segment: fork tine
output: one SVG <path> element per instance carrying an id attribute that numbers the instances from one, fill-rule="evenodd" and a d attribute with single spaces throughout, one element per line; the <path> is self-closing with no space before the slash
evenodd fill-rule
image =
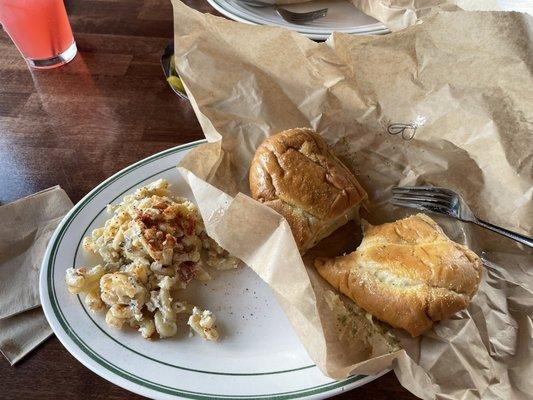
<path id="1" fill-rule="evenodd" d="M 445 188 L 435 186 L 427 185 L 419 185 L 417 186 L 398 186 L 393 188 L 396 189 L 412 189 L 421 190 L 436 191 L 446 193 L 454 192 L 452 190 Z"/>
<path id="2" fill-rule="evenodd" d="M 327 11 L 327 9 L 322 9 L 320 10 L 316 10 L 311 12 L 299 14 L 300 15 L 296 15 L 297 18 L 301 18 L 314 17 L 325 15 L 325 14 Z"/>
<path id="3" fill-rule="evenodd" d="M 438 205 L 431 203 L 427 203 L 423 202 L 419 203 L 414 203 L 406 201 L 399 200 L 392 198 L 391 203 L 397 206 L 405 207 L 410 208 L 416 209 L 421 211 L 425 211 L 437 213 L 442 214 L 449 215 L 448 208 Z"/>
<path id="4" fill-rule="evenodd" d="M 287 10 L 290 14 L 296 18 L 305 18 L 310 16 L 321 15 L 326 12 L 327 12 L 327 8 L 325 8 L 323 9 L 315 10 L 307 12 L 294 12 Z"/>
<path id="5" fill-rule="evenodd" d="M 403 187 L 392 187 L 393 194 L 395 192 L 408 192 L 429 193 L 438 194 L 449 197 L 456 196 L 455 192 L 449 189 L 439 187 L 427 186 L 407 186 Z"/>
<path id="6" fill-rule="evenodd" d="M 309 12 L 299 13 L 293 12 L 285 9 L 281 7 L 275 7 L 282 18 L 289 22 L 306 22 L 326 16 L 328 9 L 326 8 Z"/>
<path id="7" fill-rule="evenodd" d="M 308 14 L 310 15 L 302 16 L 291 16 L 291 19 L 295 21 L 305 21 L 314 19 L 318 17 L 313 14 Z"/>
<path id="8" fill-rule="evenodd" d="M 320 15 L 313 15 L 309 14 L 311 15 L 301 16 L 289 16 L 289 19 L 292 21 L 297 21 L 301 22 L 310 21 L 314 19 L 316 19 L 320 17 Z"/>
<path id="9" fill-rule="evenodd" d="M 434 190 L 422 187 L 395 187 L 391 190 L 393 194 L 399 194 L 419 196 L 430 197 L 435 197 L 445 199 L 451 201 L 455 197 L 453 192 L 449 193 L 445 192 L 446 189 L 438 190 Z"/>
<path id="10" fill-rule="evenodd" d="M 440 205 L 447 207 L 452 207 L 453 205 L 452 199 L 438 197 L 430 196 L 419 196 L 412 194 L 397 193 L 393 193 L 393 199 L 414 202 L 427 202 Z"/>

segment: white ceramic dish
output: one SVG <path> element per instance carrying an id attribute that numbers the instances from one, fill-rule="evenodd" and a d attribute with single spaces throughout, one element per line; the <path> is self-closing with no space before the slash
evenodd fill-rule
<path id="1" fill-rule="evenodd" d="M 201 141 L 163 151 L 122 170 L 99 185 L 80 201 L 65 217 L 52 237 L 43 262 L 40 279 L 40 293 L 43 309 L 54 332 L 69 352 L 87 367 L 102 377 L 126 389 L 151 398 L 228 399 L 266 399 L 324 398 L 365 384 L 378 376 L 354 376 L 342 381 L 335 381 L 324 376 L 310 359 L 267 286 L 246 266 L 235 271 L 221 272 L 208 284 L 191 285 L 184 297 L 196 304 L 214 311 L 217 316 L 222 339 L 219 343 L 205 342 L 198 336 L 189 337 L 185 323 L 178 337 L 164 340 L 146 341 L 132 329 L 117 330 L 106 325 L 103 314 L 93 314 L 88 311 L 79 297 L 69 294 L 64 283 L 65 270 L 71 266 L 93 265 L 98 261 L 84 253 L 80 246 L 82 238 L 104 222 L 107 217 L 105 209 L 107 204 L 116 202 L 139 187 L 160 178 L 165 178 L 171 183 L 173 192 L 194 199 L 175 166 L 188 151 L 201 143 Z"/>
<path id="2" fill-rule="evenodd" d="M 231 19 L 249 24 L 278 26 L 297 31 L 314 40 L 326 40 L 333 31 L 351 34 L 382 34 L 390 32 L 383 24 L 359 11 L 352 4 L 345 0 L 315 0 L 300 4 L 286 5 L 282 6 L 290 11 L 303 12 L 324 8 L 328 8 L 328 16 L 303 24 L 296 24 L 288 23 L 280 17 L 273 6 L 263 7 L 257 7 L 251 6 L 237 0 L 208 0 L 211 6 L 222 14 Z"/>

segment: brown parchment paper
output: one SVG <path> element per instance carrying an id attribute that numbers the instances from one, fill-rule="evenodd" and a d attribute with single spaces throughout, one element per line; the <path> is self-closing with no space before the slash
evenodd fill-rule
<path id="1" fill-rule="evenodd" d="M 532 235 L 533 195 L 533 91 L 531 39 L 531 17 L 517 13 L 459 12 L 439 14 L 418 25 L 388 36 L 366 37 L 335 34 L 325 43 L 316 43 L 296 33 L 272 27 L 244 25 L 197 12 L 174 0 L 176 66 L 209 143 L 191 152 L 180 165 L 180 171 L 192 189 L 208 231 L 221 245 L 243 260 L 269 284 L 313 360 L 325 374 L 339 379 L 355 373 L 374 373 L 393 366 L 401 384 L 421 398 L 529 398 L 533 392 L 533 341 L 532 337 L 533 285 L 532 253 L 507 240 L 449 219 L 435 218 L 454 240 L 468 244 L 488 261 L 482 284 L 470 307 L 415 340 L 395 331 L 404 349 L 390 353 L 385 341 L 368 342 L 357 336 L 340 335 L 335 315 L 326 301 L 332 290 L 309 266 L 309 256 L 301 259 L 287 224 L 277 213 L 249 198 L 248 167 L 256 148 L 264 138 L 281 130 L 301 126 L 311 126 L 325 138 L 356 175 L 370 195 L 371 207 L 365 218 L 374 224 L 400 218 L 412 212 L 390 206 L 387 202 L 393 185 L 431 184 L 449 187 L 462 193 L 479 217 L 523 233 Z M 357 226 L 347 227 L 343 238 L 353 237 L 352 247 L 356 246 Z M 343 251 L 330 245 L 329 251 Z"/>

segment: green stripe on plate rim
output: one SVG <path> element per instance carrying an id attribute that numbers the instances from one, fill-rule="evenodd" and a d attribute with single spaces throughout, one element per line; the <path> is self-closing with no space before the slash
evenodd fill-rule
<path id="1" fill-rule="evenodd" d="M 263 399 L 267 398 L 281 400 L 292 399 L 321 393 L 345 386 L 364 378 L 364 375 L 357 375 L 340 382 L 334 382 L 296 391 L 276 393 L 265 395 L 216 395 L 199 392 L 194 392 L 162 385 L 137 376 L 126 371 L 106 360 L 101 356 L 93 351 L 78 335 L 68 323 L 57 300 L 53 276 L 57 251 L 66 231 L 74 219 L 89 202 L 111 184 L 125 175 L 149 163 L 166 156 L 184 151 L 206 142 L 205 139 L 176 147 L 161 152 L 140 161 L 120 171 L 100 184 L 81 200 L 74 208 L 73 212 L 60 224 L 59 231 L 51 249 L 48 265 L 47 277 L 48 287 L 48 294 L 52 309 L 56 318 L 65 332 L 70 338 L 85 354 L 102 367 L 120 377 L 143 387 L 166 394 L 177 395 L 193 399 Z M 168 366 L 194 372 L 218 375 L 229 375 L 250 376 L 276 374 L 292 372 L 313 367 L 314 365 L 299 368 L 291 370 L 262 373 L 254 373 L 246 374 L 213 372 L 190 369 L 165 363 L 143 355 L 123 345 L 134 353 Z M 122 194 L 139 184 L 141 181 L 125 190 Z M 167 170 L 167 169 L 154 174 L 143 181 Z M 102 330 L 106 335 L 119 344 L 118 342 Z M 92 322 L 101 330 L 101 329 L 91 317 Z M 84 311 L 88 314 L 83 306 Z M 94 221 L 95 217 L 89 225 Z"/>

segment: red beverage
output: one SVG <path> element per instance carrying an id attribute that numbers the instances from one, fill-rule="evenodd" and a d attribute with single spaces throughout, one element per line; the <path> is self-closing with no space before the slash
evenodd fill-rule
<path id="1" fill-rule="evenodd" d="M 64 5 L 62 0 L 0 0 L 0 22 L 21 53 L 31 66 L 38 68 L 52 68 L 69 62 L 75 55 L 77 51 L 72 32 Z"/>

